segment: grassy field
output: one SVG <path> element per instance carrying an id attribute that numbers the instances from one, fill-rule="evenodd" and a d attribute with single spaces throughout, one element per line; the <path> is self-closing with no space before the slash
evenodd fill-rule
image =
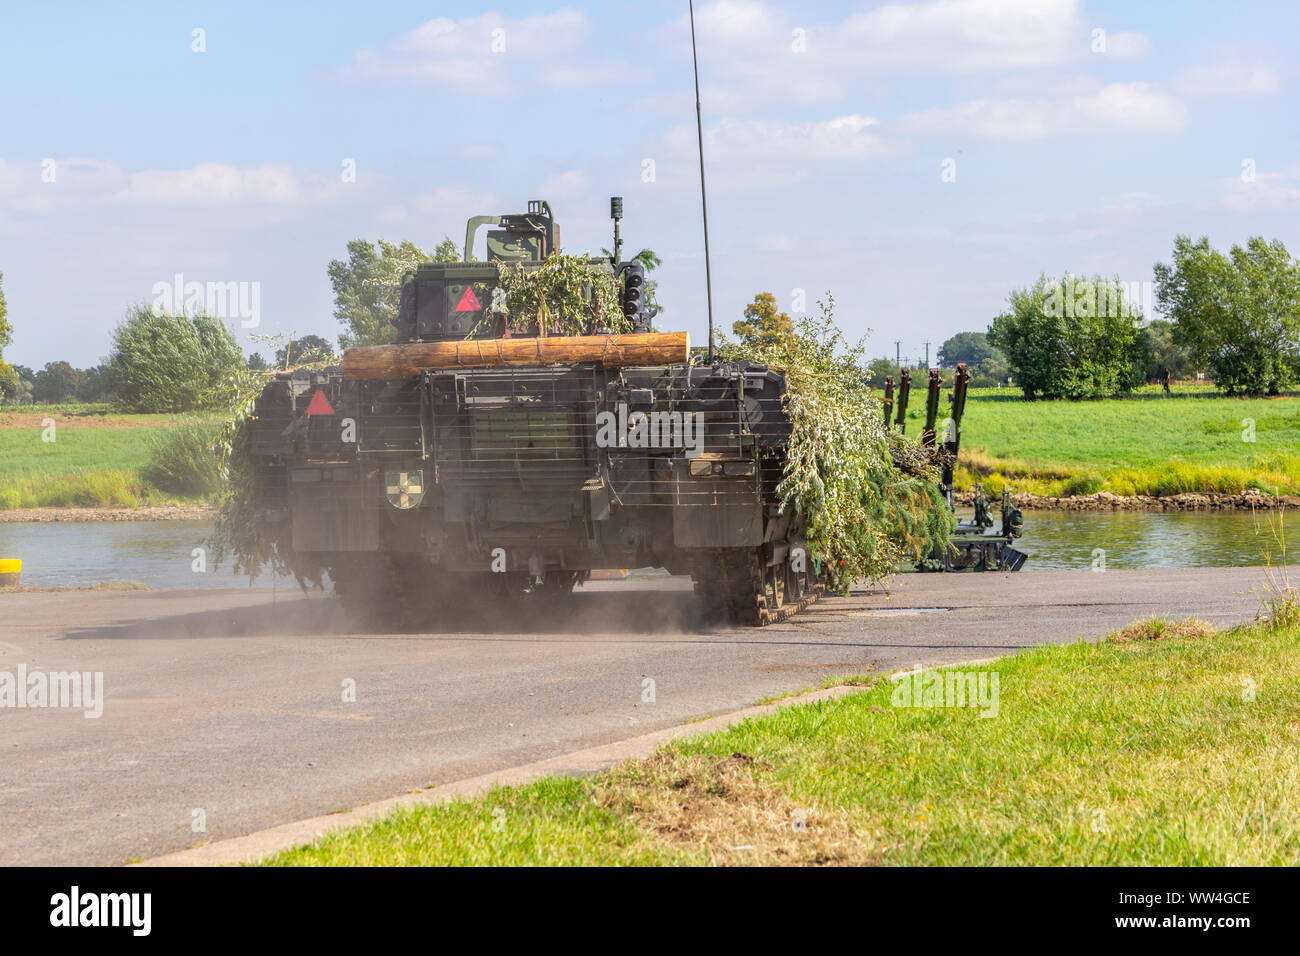
<path id="1" fill-rule="evenodd" d="M 1300 788 L 1300 623 L 1292 603 L 1277 625 L 1261 623 L 1216 634 L 1206 625 L 1146 621 L 1104 642 L 1037 649 L 969 671 L 998 675 L 997 715 L 983 718 L 974 707 L 894 707 L 895 684 L 885 679 L 859 694 L 784 710 L 663 749 L 653 756 L 586 779 L 548 779 L 523 787 L 498 788 L 479 799 L 402 811 L 362 828 L 340 832 L 265 861 L 268 865 L 857 864 L 932 865 L 1300 865 L 1300 822 L 1293 806 Z"/>
<path id="2" fill-rule="evenodd" d="M 962 462 L 957 485 L 967 489 L 978 479 L 995 495 L 1008 483 L 1014 490 L 1047 495 L 1075 495 L 1106 491 L 1118 494 L 1239 493 L 1251 487 L 1271 493 L 1300 494 L 1300 396 L 1249 399 L 1225 398 L 1208 386 L 1179 386 L 1170 397 L 1151 387 L 1128 398 L 1082 402 L 1024 402 L 1013 389 L 975 389 L 971 393 L 963 430 Z M 107 406 L 0 407 L 0 509 L 47 506 L 133 507 L 145 503 L 196 499 L 162 492 L 141 477 L 155 437 L 174 422 L 168 415 L 114 415 Z M 916 392 L 909 411 L 909 433 L 920 433 L 925 398 Z M 48 417 L 57 422 L 56 442 L 41 442 L 42 420 Z M 1242 439 L 1253 423 L 1253 442 Z"/>
<path id="3" fill-rule="evenodd" d="M 1287 494 L 1300 493 L 1300 397 L 1229 399 L 1206 387 L 1177 388 L 1168 397 L 1157 389 L 1146 389 L 1130 398 L 1080 402 L 1024 402 L 1013 390 L 973 389 L 964 421 L 960 483 L 965 486 L 981 476 L 987 489 L 997 493 L 1008 480 L 1015 490 L 1054 495 L 1086 494 L 1104 490 L 1120 495 L 1201 492 L 1238 493 L 1248 488 Z M 1253 442 L 1242 439 L 1253 421 Z M 908 431 L 920 431 L 920 415 Z"/>
<path id="4" fill-rule="evenodd" d="M 167 415 L 126 415 L 110 413 L 108 406 L 66 405 L 13 408 L 0 407 L 0 509 L 35 507 L 135 507 L 145 504 L 169 503 L 188 498 L 162 492 L 141 477 L 141 472 L 149 463 L 154 440 L 175 424 Z M 47 434 L 44 423 L 48 418 L 54 421 L 53 441 L 44 440 Z"/>

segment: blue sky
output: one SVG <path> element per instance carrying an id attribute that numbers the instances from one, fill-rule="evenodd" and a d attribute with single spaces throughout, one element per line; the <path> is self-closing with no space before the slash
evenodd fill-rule
<path id="1" fill-rule="evenodd" d="M 247 348 L 249 332 L 337 335 L 325 265 L 354 237 L 410 239 L 429 249 L 446 234 L 460 240 L 469 215 L 520 211 L 531 197 L 552 201 L 570 253 L 609 246 L 608 196 L 625 196 L 624 238 L 663 255 L 660 326 L 705 335 L 705 301 L 686 3 L 646 0 L 597 4 L 452 3 L 132 4 L 132 13 L 110 13 L 100 4 L 5 4 L 0 17 L 0 264 L 15 339 L 5 358 L 31 367 L 62 358 L 84 367 L 106 355 L 111 331 L 129 303 L 152 300 L 154 285 L 181 273 L 187 281 L 260 284 L 260 327 L 235 329 Z M 722 1 L 697 6 L 710 195 L 715 317 L 727 328 L 757 291 L 772 291 L 785 309 L 833 291 L 841 324 L 853 337 L 869 333 L 872 353 L 920 356 L 957 331 L 985 328 L 1012 288 L 1064 269 L 1145 283 L 1180 231 L 1226 246 L 1260 233 L 1300 252 L 1300 114 L 1294 98 L 1300 7 L 1283 3 L 1104 3 L 1063 0 L 954 0 L 883 4 Z M 344 161 L 355 160 L 355 182 L 342 178 Z"/>

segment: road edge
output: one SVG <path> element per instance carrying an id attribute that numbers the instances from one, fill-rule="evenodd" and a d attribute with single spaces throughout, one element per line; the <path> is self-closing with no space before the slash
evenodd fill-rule
<path id="1" fill-rule="evenodd" d="M 133 867 L 190 867 L 236 865 L 256 861 L 275 853 L 310 843 L 331 832 L 361 826 L 401 808 L 413 808 L 478 797 L 497 786 L 522 785 L 547 776 L 582 776 L 601 771 L 627 760 L 649 757 L 661 744 L 682 738 L 726 729 L 749 718 L 769 714 L 786 707 L 834 699 L 865 691 L 861 684 L 842 684 L 655 731 L 634 737 L 436 786 L 431 789 L 387 798 L 344 811 L 301 820 L 128 864 Z M 985 665 L 1010 654 L 935 664 L 934 669 Z M 921 664 L 894 670 L 882 676 L 908 672 Z"/>
<path id="2" fill-rule="evenodd" d="M 683 737 L 725 729 L 747 718 L 771 713 L 782 707 L 832 699 L 863 690 L 860 685 L 841 685 L 680 725 L 634 737 L 436 786 L 431 789 L 384 799 L 345 811 L 293 822 L 130 864 L 143 867 L 174 866 L 217 866 L 253 862 L 271 854 L 312 842 L 333 831 L 361 826 L 401 808 L 413 808 L 480 796 L 495 786 L 520 785 L 548 776 L 592 774 L 626 760 L 648 757 L 660 744 Z"/>

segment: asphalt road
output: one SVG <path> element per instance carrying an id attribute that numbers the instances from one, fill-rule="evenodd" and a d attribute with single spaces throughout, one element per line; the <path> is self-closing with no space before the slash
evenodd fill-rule
<path id="1" fill-rule="evenodd" d="M 891 591 L 861 590 L 846 598 L 826 598 L 787 623 L 755 630 L 700 625 L 687 579 L 661 577 L 594 583 L 575 594 L 567 610 L 550 618 L 446 620 L 436 633 L 358 633 L 329 596 L 265 591 L 20 593 L 0 596 L 0 672 L 103 672 L 105 707 L 97 720 L 68 709 L 0 709 L 0 864 L 121 863 L 353 806 L 418 788 L 530 762 L 750 705 L 765 696 L 815 685 L 828 676 L 997 656 L 1034 644 L 1094 638 L 1149 614 L 1201 617 L 1220 625 L 1251 618 L 1260 608 L 1263 568 L 1217 569 L 900 576 Z M 356 702 L 342 700 L 348 681 L 355 681 Z M 643 701 L 647 679 L 653 680 L 654 702 Z M 194 831 L 195 811 L 201 811 L 206 830 Z"/>

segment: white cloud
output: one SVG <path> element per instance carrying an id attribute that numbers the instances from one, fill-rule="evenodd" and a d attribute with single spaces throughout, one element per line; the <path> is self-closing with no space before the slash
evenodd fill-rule
<path id="1" fill-rule="evenodd" d="M 20 211 L 43 212 L 65 205 L 196 206 L 214 207 L 277 206 L 303 206 L 331 202 L 347 194 L 341 178 L 314 174 L 286 164 L 264 164 L 245 168 L 219 163 L 203 163 L 189 168 L 128 171 L 113 162 L 78 157 L 56 158 L 38 163 L 6 164 L 0 160 L 0 202 Z"/>
<path id="2" fill-rule="evenodd" d="M 1119 32 L 1108 34 L 1106 38 L 1106 47 L 1104 55 L 1113 59 L 1133 59 L 1138 58 L 1146 54 L 1150 48 L 1149 38 L 1144 34 L 1133 32 Z"/>
<path id="3" fill-rule="evenodd" d="M 825 121 L 798 124 L 750 120 L 725 119 L 705 132 L 705 149 L 708 160 L 752 162 L 770 159 L 811 161 L 865 158 L 882 154 L 885 148 L 876 130 L 879 124 L 875 118 L 852 114 Z M 679 148 L 694 149 L 694 128 L 678 127 L 669 134 L 671 142 Z"/>
<path id="4" fill-rule="evenodd" d="M 585 198 L 590 194 L 586 172 L 580 168 L 556 173 L 548 176 L 538 188 L 538 197 L 550 200 L 561 200 Z"/>
<path id="5" fill-rule="evenodd" d="M 1185 71 L 1175 79 L 1174 86 L 1185 94 L 1198 96 L 1215 95 L 1260 95 L 1278 92 L 1281 88 L 1280 73 L 1269 55 L 1250 57 L 1235 54 L 1223 57 L 1209 64 Z"/>
<path id="6" fill-rule="evenodd" d="M 435 241 L 448 234 L 459 243 L 464 240 L 460 230 L 469 218 L 479 215 L 495 215 L 509 211 L 499 196 L 494 192 L 456 186 L 452 187 L 439 187 L 416 196 L 399 204 L 390 205 L 381 210 L 379 219 L 387 225 L 398 227 L 423 226 L 441 232 L 433 237 Z"/>
<path id="7" fill-rule="evenodd" d="M 1178 131 L 1186 127 L 1190 117 L 1185 106 L 1179 99 L 1149 83 L 1116 83 L 1105 86 L 1095 94 L 1076 98 L 1071 103 L 1073 110 L 1082 121 L 1079 128 L 1083 130 L 1106 127 L 1152 133 L 1165 133 Z"/>
<path id="8" fill-rule="evenodd" d="M 123 186 L 127 176 L 116 164 L 82 157 L 52 157 L 36 162 L 7 164 L 0 159 L 0 207 L 14 212 L 45 213 L 71 202 L 84 203 L 100 200 Z"/>
<path id="9" fill-rule="evenodd" d="M 613 60 L 594 63 L 547 63 L 540 66 L 537 74 L 540 81 L 548 86 L 561 87 L 573 87 L 596 86 L 647 79 L 645 71 L 633 67 L 621 60 Z"/>
<path id="10" fill-rule="evenodd" d="M 621 61 L 586 62 L 583 45 L 591 30 L 584 12 L 567 9 L 515 19 L 493 12 L 457 20 L 437 18 L 387 40 L 376 47 L 359 50 L 342 74 L 350 78 L 404 82 L 435 86 L 449 86 L 466 93 L 501 95 L 518 91 L 534 79 L 546 85 L 569 87 L 603 84 L 634 79 L 634 71 Z"/>
<path id="11" fill-rule="evenodd" d="M 995 139 L 1026 140 L 1094 131 L 1129 130 L 1150 133 L 1169 133 L 1184 129 L 1189 121 L 1188 110 L 1179 99 L 1147 83 L 1118 83 L 1105 86 L 1093 93 L 1062 99 L 980 99 L 952 108 L 924 110 L 901 117 L 898 127 L 905 132 L 927 135 L 961 135 Z"/>
<path id="12" fill-rule="evenodd" d="M 1295 164 L 1281 172 L 1257 172 L 1253 181 L 1247 182 L 1237 175 L 1225 181 L 1225 193 L 1218 205 L 1233 211 L 1255 213 L 1267 211 L 1282 211 L 1300 208 L 1300 164 Z"/>
<path id="13" fill-rule="evenodd" d="M 203 163 L 188 169 L 172 170 L 146 170 L 130 174 L 124 187 L 108 198 L 114 203 L 200 206 L 256 204 L 297 206 L 332 200 L 337 197 L 345 185 L 340 178 L 331 179 L 307 173 L 285 164 L 267 164 L 246 168 L 217 163 Z"/>
<path id="14" fill-rule="evenodd" d="M 995 78 L 1087 61 L 1092 55 L 1090 29 L 1081 17 L 1078 0 L 930 0 L 918 3 L 891 3 L 835 21 L 814 22 L 802 12 L 793 15 L 761 0 L 719 0 L 698 7 L 696 14 L 702 85 L 711 112 L 739 114 L 779 103 L 814 104 L 835 102 L 891 76 L 980 75 Z M 657 46 L 680 57 L 689 71 L 689 23 L 683 16 L 664 28 Z M 1150 46 L 1144 34 L 1117 31 L 1107 38 L 1110 57 L 1138 57 Z M 690 107 L 686 94 L 652 93 L 638 103 L 643 110 L 679 113 Z"/>
<path id="15" fill-rule="evenodd" d="M 878 132 L 878 119 L 851 113 L 828 120 L 804 123 L 791 123 L 727 118 L 705 129 L 704 146 L 711 192 L 772 188 L 806 180 L 827 163 L 853 163 L 883 155 L 888 151 Z M 694 125 L 682 125 L 671 128 L 663 138 L 662 147 L 668 159 L 659 166 L 659 184 L 670 187 L 698 188 L 696 160 L 697 134 Z"/>
<path id="16" fill-rule="evenodd" d="M 1080 56 L 1088 50 L 1087 33 L 1081 29 L 1076 0 L 936 0 L 915 4 L 895 3 L 849 17 L 835 33 L 874 68 L 912 72 L 966 72 L 1013 69 L 1058 64 Z"/>

